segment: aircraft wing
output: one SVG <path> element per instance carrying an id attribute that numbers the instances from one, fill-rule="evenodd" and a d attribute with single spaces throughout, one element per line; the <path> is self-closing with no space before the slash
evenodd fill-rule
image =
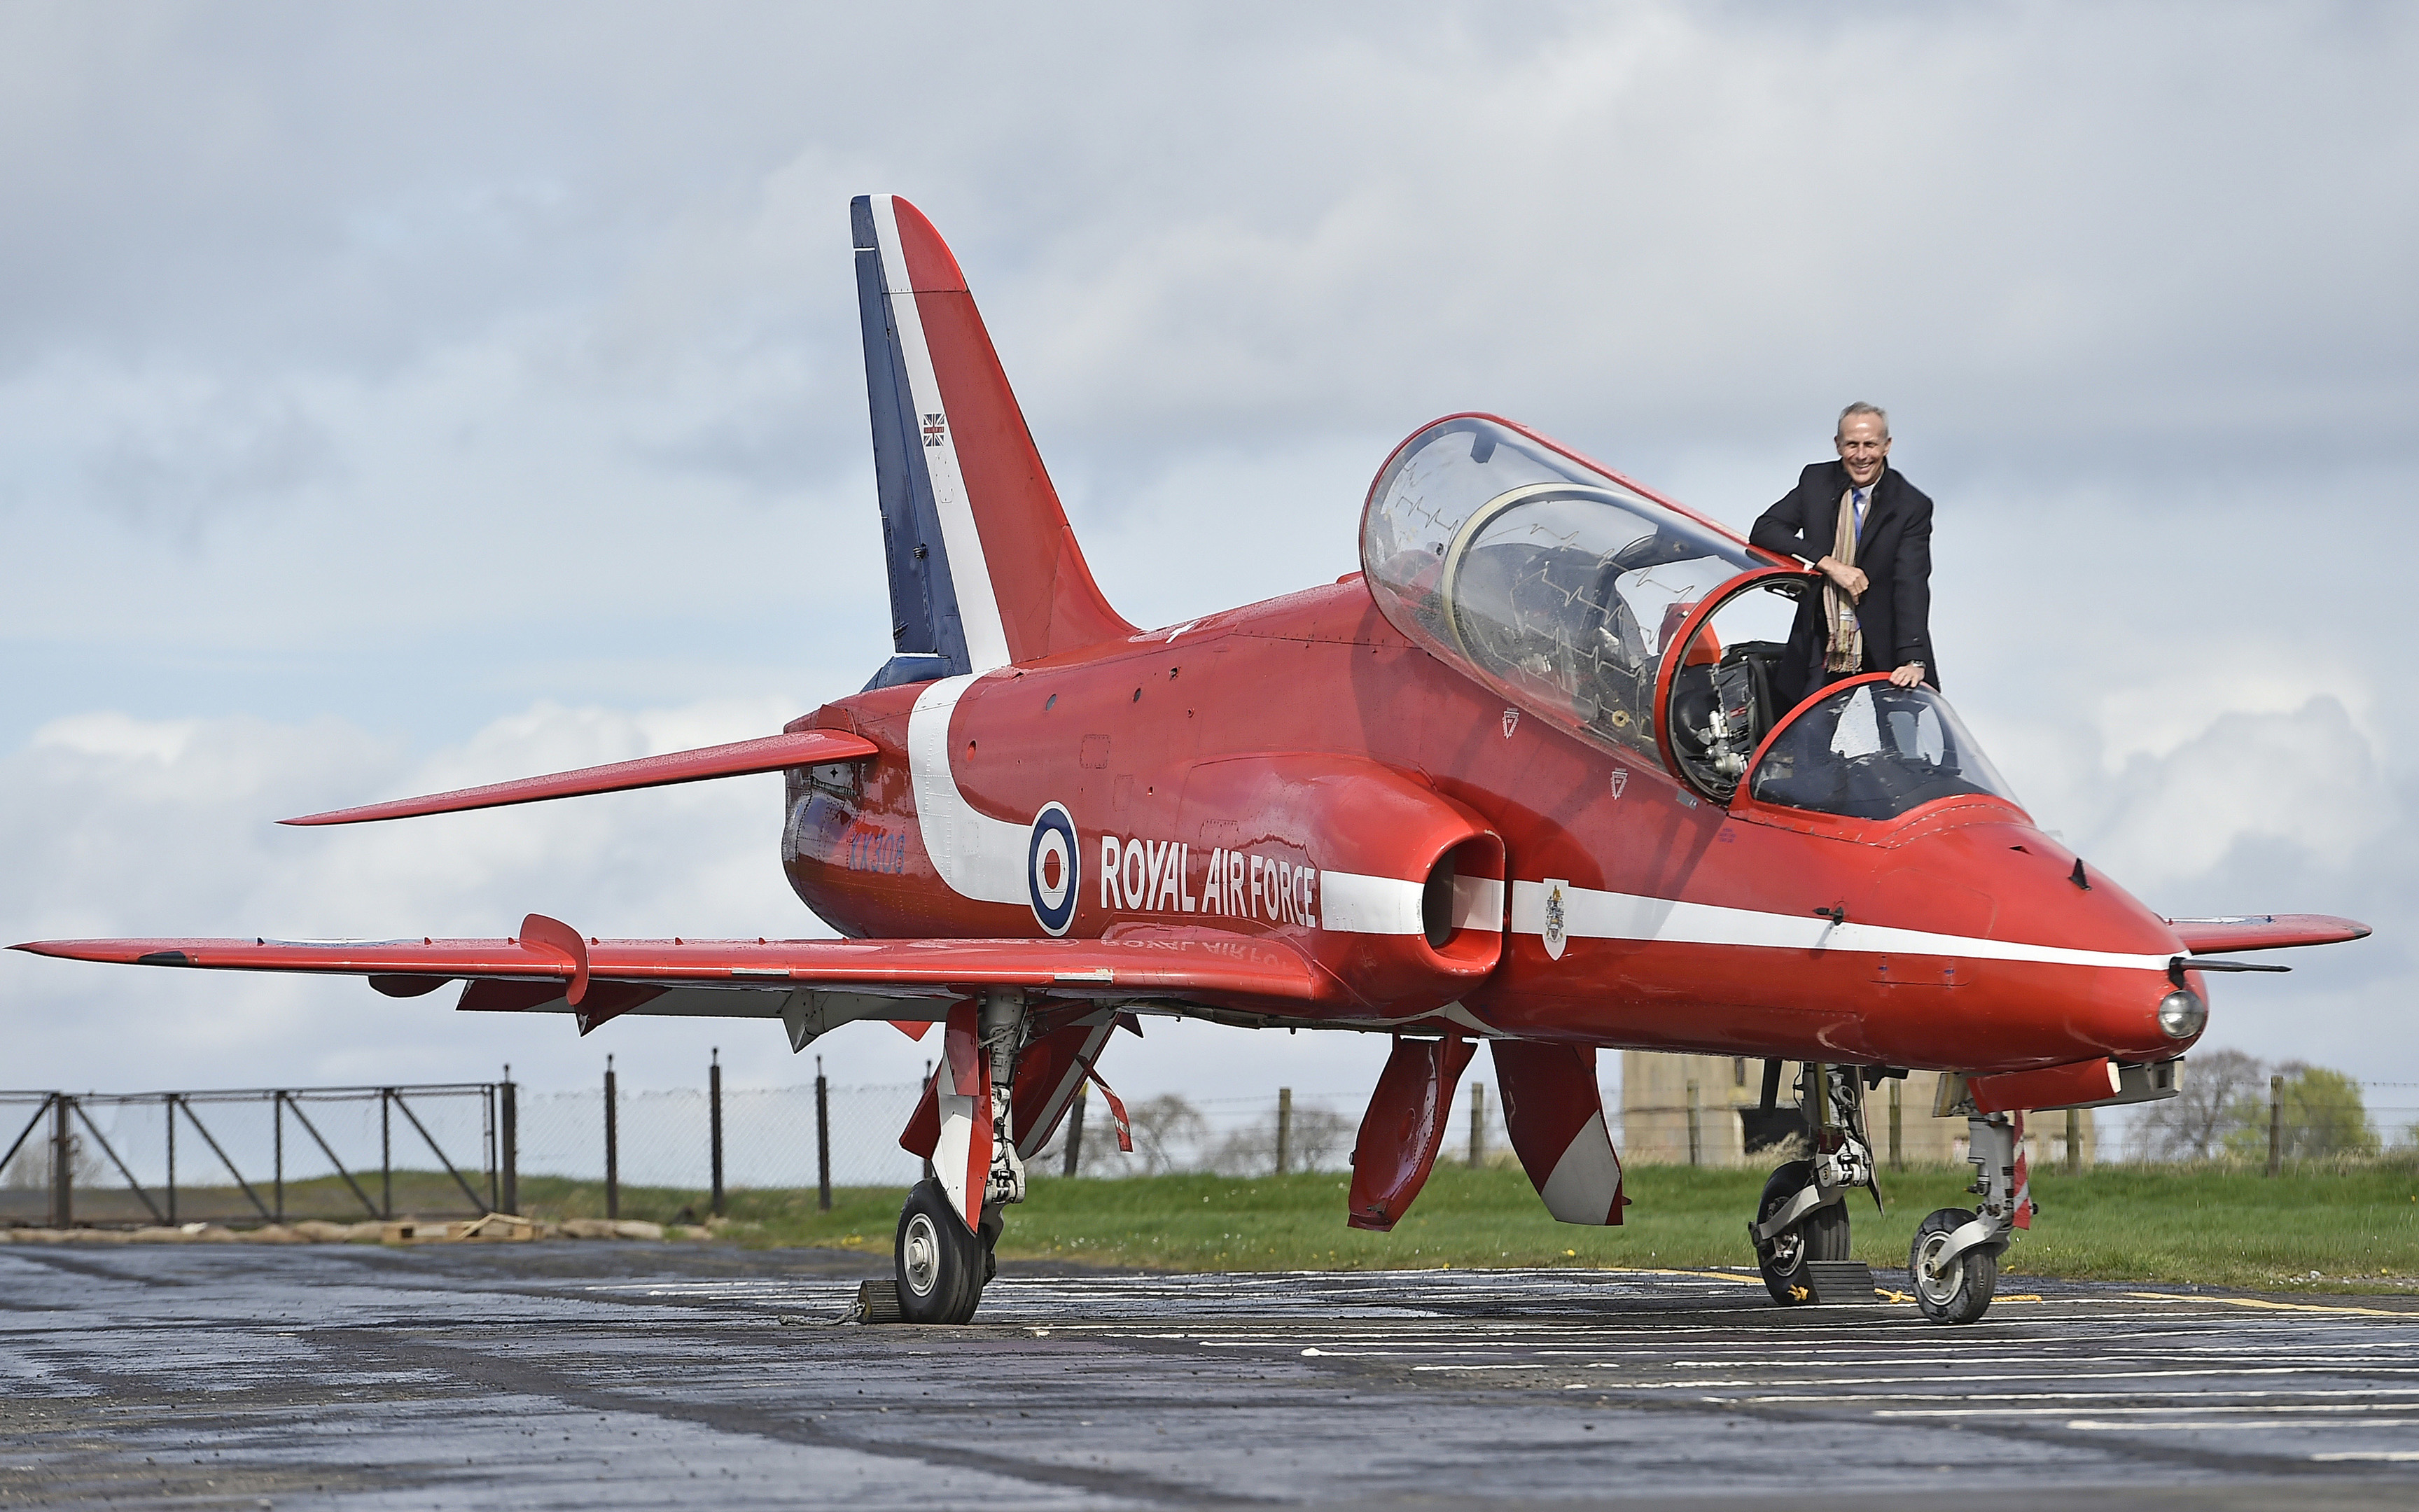
<path id="1" fill-rule="evenodd" d="M 279 821 L 287 825 L 311 826 L 339 825 L 472 810 L 858 760 L 875 755 L 878 748 L 863 738 L 839 731 L 809 729 L 771 736 L 438 794 L 324 812 Z"/>
<path id="2" fill-rule="evenodd" d="M 459 1007 L 468 1010 L 572 1011 L 580 1017 L 582 1033 L 623 1012 L 784 1018 L 813 1011 L 822 1029 L 851 1019 L 880 1018 L 920 1025 L 940 1016 L 933 1008 L 992 987 L 1019 987 L 1047 996 L 1110 1002 L 1162 998 L 1239 1006 L 1348 1000 L 1343 985 L 1284 943 L 1207 930 L 1143 926 L 1109 939 L 606 940 L 586 938 L 555 920 L 532 914 L 518 935 L 502 939 L 307 941 L 252 938 L 166 938 L 40 941 L 12 947 L 32 953 L 75 960 L 192 968 L 358 975 L 390 996 L 418 996 L 457 980 L 467 982 Z"/>
<path id="3" fill-rule="evenodd" d="M 2356 921 L 2330 916 L 2309 915 L 2247 916 L 2212 918 L 2177 918 L 2166 920 L 2194 955 L 2337 943 L 2366 937 L 2371 928 Z"/>

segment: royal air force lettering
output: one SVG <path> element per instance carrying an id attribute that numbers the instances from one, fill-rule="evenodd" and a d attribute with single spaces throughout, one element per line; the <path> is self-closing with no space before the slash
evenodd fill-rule
<path id="1" fill-rule="evenodd" d="M 1062 803 L 1047 803 L 1033 820 L 1028 845 L 1027 879 L 1030 903 L 1037 920 L 1051 936 L 1064 935 L 1072 922 L 1080 897 L 1077 834 L 1071 818 Z"/>
<path id="2" fill-rule="evenodd" d="M 1211 848 L 1197 878 L 1189 843 L 1102 835 L 1099 860 L 1100 903 L 1104 911 L 1198 913 L 1316 927 L 1318 919 L 1318 870 L 1273 856 L 1222 848 Z"/>

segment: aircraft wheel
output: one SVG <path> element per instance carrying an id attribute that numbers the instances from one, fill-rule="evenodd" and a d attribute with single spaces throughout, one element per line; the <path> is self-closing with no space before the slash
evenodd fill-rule
<path id="1" fill-rule="evenodd" d="M 902 1320 L 917 1323 L 959 1323 L 969 1319 L 976 1308 L 983 1284 L 987 1249 L 979 1238 L 965 1227 L 937 1180 L 926 1179 L 913 1187 L 901 1214 L 894 1252 L 894 1272 Z"/>
<path id="2" fill-rule="evenodd" d="M 1909 1265 L 1911 1286 L 1918 1306 L 1926 1317 L 1940 1323 L 1969 1323 L 1979 1319 L 1987 1309 L 1995 1294 L 1997 1271 L 1997 1255 L 1980 1248 L 1966 1250 L 1937 1275 L 1932 1274 L 1927 1264 L 1946 1247 L 1950 1234 L 1976 1217 L 1967 1210 L 1943 1209 L 1933 1211 L 1918 1226 L 1911 1244 Z"/>
<path id="3" fill-rule="evenodd" d="M 1770 1294 L 1782 1305 L 1801 1305 L 1813 1302 L 1813 1293 L 1803 1278 L 1807 1261 L 1846 1259 L 1850 1257 L 1850 1221 L 1844 1203 L 1832 1203 L 1810 1211 L 1795 1226 L 1757 1245 L 1758 1263 Z M 1760 1224 L 1812 1180 L 1811 1162 L 1796 1160 L 1776 1169 L 1765 1182 L 1757 1209 L 1757 1220 Z"/>

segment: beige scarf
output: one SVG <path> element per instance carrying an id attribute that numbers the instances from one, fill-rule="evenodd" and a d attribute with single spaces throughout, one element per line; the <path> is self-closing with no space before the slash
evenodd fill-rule
<path id="1" fill-rule="evenodd" d="M 1826 579 L 1823 592 L 1828 637 L 1825 666 L 1832 673 L 1861 671 L 1865 668 L 1862 635 L 1854 599 Z M 1857 565 L 1857 524 L 1853 487 L 1841 495 L 1832 557 L 1849 568 Z M 1871 492 L 1877 494 L 1878 476 Z"/>

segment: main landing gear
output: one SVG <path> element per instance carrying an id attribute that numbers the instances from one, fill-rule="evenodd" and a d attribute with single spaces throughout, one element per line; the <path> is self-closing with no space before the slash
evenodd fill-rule
<path id="1" fill-rule="evenodd" d="M 948 1043 L 963 1027 L 954 1019 L 945 1039 L 945 1055 L 978 1058 L 987 1088 L 971 1095 L 939 1094 L 941 1128 L 932 1163 L 952 1174 L 984 1170 L 978 1189 L 964 1193 L 969 1204 L 979 1202 L 978 1224 L 970 1230 L 941 1175 L 929 1176 L 912 1188 L 898 1223 L 894 1249 L 894 1276 L 901 1320 L 916 1323 L 956 1324 L 971 1319 L 985 1286 L 996 1273 L 995 1246 L 1004 1227 L 1004 1205 L 1025 1199 L 1026 1172 L 1016 1148 L 1012 1091 L 1017 1060 L 1027 1028 L 1026 1008 L 1021 992 L 997 989 L 986 995 L 975 1022 L 976 1043 Z M 935 1086 L 958 1087 L 951 1065 L 944 1063 Z M 988 1097 L 988 1110 L 978 1110 L 978 1097 Z M 984 1142 L 988 1141 L 988 1164 L 981 1164 Z"/>
<path id="2" fill-rule="evenodd" d="M 1801 1106 L 1807 1110 L 1810 1158 L 1783 1164 L 1767 1180 L 1749 1231 L 1767 1289 L 1781 1305 L 1804 1305 L 1818 1300 L 1806 1270 L 1810 1262 L 1849 1259 L 1851 1234 L 1845 1194 L 1859 1186 L 1872 1190 L 1879 1206 L 1872 1150 L 1865 1130 L 1861 1080 L 1856 1069 L 1810 1063 L 1802 1071 L 1797 1084 Z M 1780 1061 L 1765 1062 L 1764 1104 L 1769 1112 L 1778 1095 Z"/>

